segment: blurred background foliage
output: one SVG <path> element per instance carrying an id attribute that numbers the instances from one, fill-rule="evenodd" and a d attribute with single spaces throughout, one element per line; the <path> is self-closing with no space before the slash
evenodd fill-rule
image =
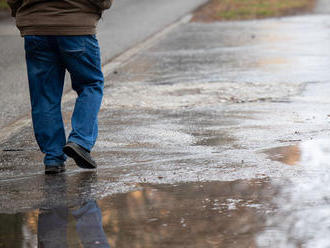
<path id="1" fill-rule="evenodd" d="M 6 4 L 6 0 L 0 0 L 0 9 L 7 9 L 8 7 L 7 2 Z"/>

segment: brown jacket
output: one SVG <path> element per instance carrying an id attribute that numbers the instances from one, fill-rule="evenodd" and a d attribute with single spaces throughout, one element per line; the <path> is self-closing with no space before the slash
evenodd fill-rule
<path id="1" fill-rule="evenodd" d="M 96 26 L 104 10 L 110 8 L 113 0 L 6 0 L 11 8 L 13 17 L 16 17 L 16 24 L 20 31 L 22 36 L 27 35 L 82 35 L 95 34 L 96 30 Z"/>

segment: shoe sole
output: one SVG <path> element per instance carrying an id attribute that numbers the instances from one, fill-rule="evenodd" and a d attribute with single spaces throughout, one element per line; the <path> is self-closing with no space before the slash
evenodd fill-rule
<path id="1" fill-rule="evenodd" d="M 47 175 L 54 174 L 58 174 L 64 172 L 65 172 L 65 168 L 46 168 L 45 170 L 45 174 Z"/>
<path id="2" fill-rule="evenodd" d="M 84 157 L 79 150 L 74 147 L 70 146 L 71 145 L 67 145 L 63 148 L 63 152 L 68 156 L 74 159 L 75 163 L 81 168 L 86 169 L 95 169 L 96 167 L 96 166 Z"/>

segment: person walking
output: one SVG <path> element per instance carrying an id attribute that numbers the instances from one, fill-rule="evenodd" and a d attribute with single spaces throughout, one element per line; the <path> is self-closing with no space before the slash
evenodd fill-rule
<path id="1" fill-rule="evenodd" d="M 41 151 L 45 154 L 44 161 L 46 175 L 64 172 L 66 156 L 72 157 L 80 168 L 93 169 L 97 166 L 90 154 L 98 135 L 98 121 L 97 117 L 101 104 L 103 95 L 104 79 L 101 66 L 100 50 L 96 36 L 96 26 L 102 15 L 103 11 L 110 8 L 113 0 L 6 0 L 10 7 L 12 16 L 16 18 L 16 24 L 21 34 L 24 38 L 24 42 L 31 104 L 34 134 Z M 70 73 L 72 88 L 77 94 L 74 110 L 71 119 L 72 130 L 67 141 L 61 111 L 61 101 L 63 90 L 65 73 L 66 69 Z"/>

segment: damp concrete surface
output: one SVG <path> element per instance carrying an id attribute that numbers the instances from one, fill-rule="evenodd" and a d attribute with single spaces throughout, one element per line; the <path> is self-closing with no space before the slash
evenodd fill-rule
<path id="1" fill-rule="evenodd" d="M 40 153 L 34 140 L 31 126 L 24 127 L 0 145 L 0 173 L 0 247 L 35 247 L 42 244 L 46 247 L 209 247 L 330 247 L 329 167 L 330 145 L 330 48 L 330 15 L 308 15 L 255 21 L 213 23 L 209 24 L 193 23 L 182 25 L 120 66 L 106 79 L 105 96 L 99 118 L 99 137 L 93 152 L 99 168 L 95 171 L 83 171 L 68 159 L 66 173 L 58 176 L 45 176 Z M 63 103 L 63 116 L 69 133 L 73 100 Z"/>

